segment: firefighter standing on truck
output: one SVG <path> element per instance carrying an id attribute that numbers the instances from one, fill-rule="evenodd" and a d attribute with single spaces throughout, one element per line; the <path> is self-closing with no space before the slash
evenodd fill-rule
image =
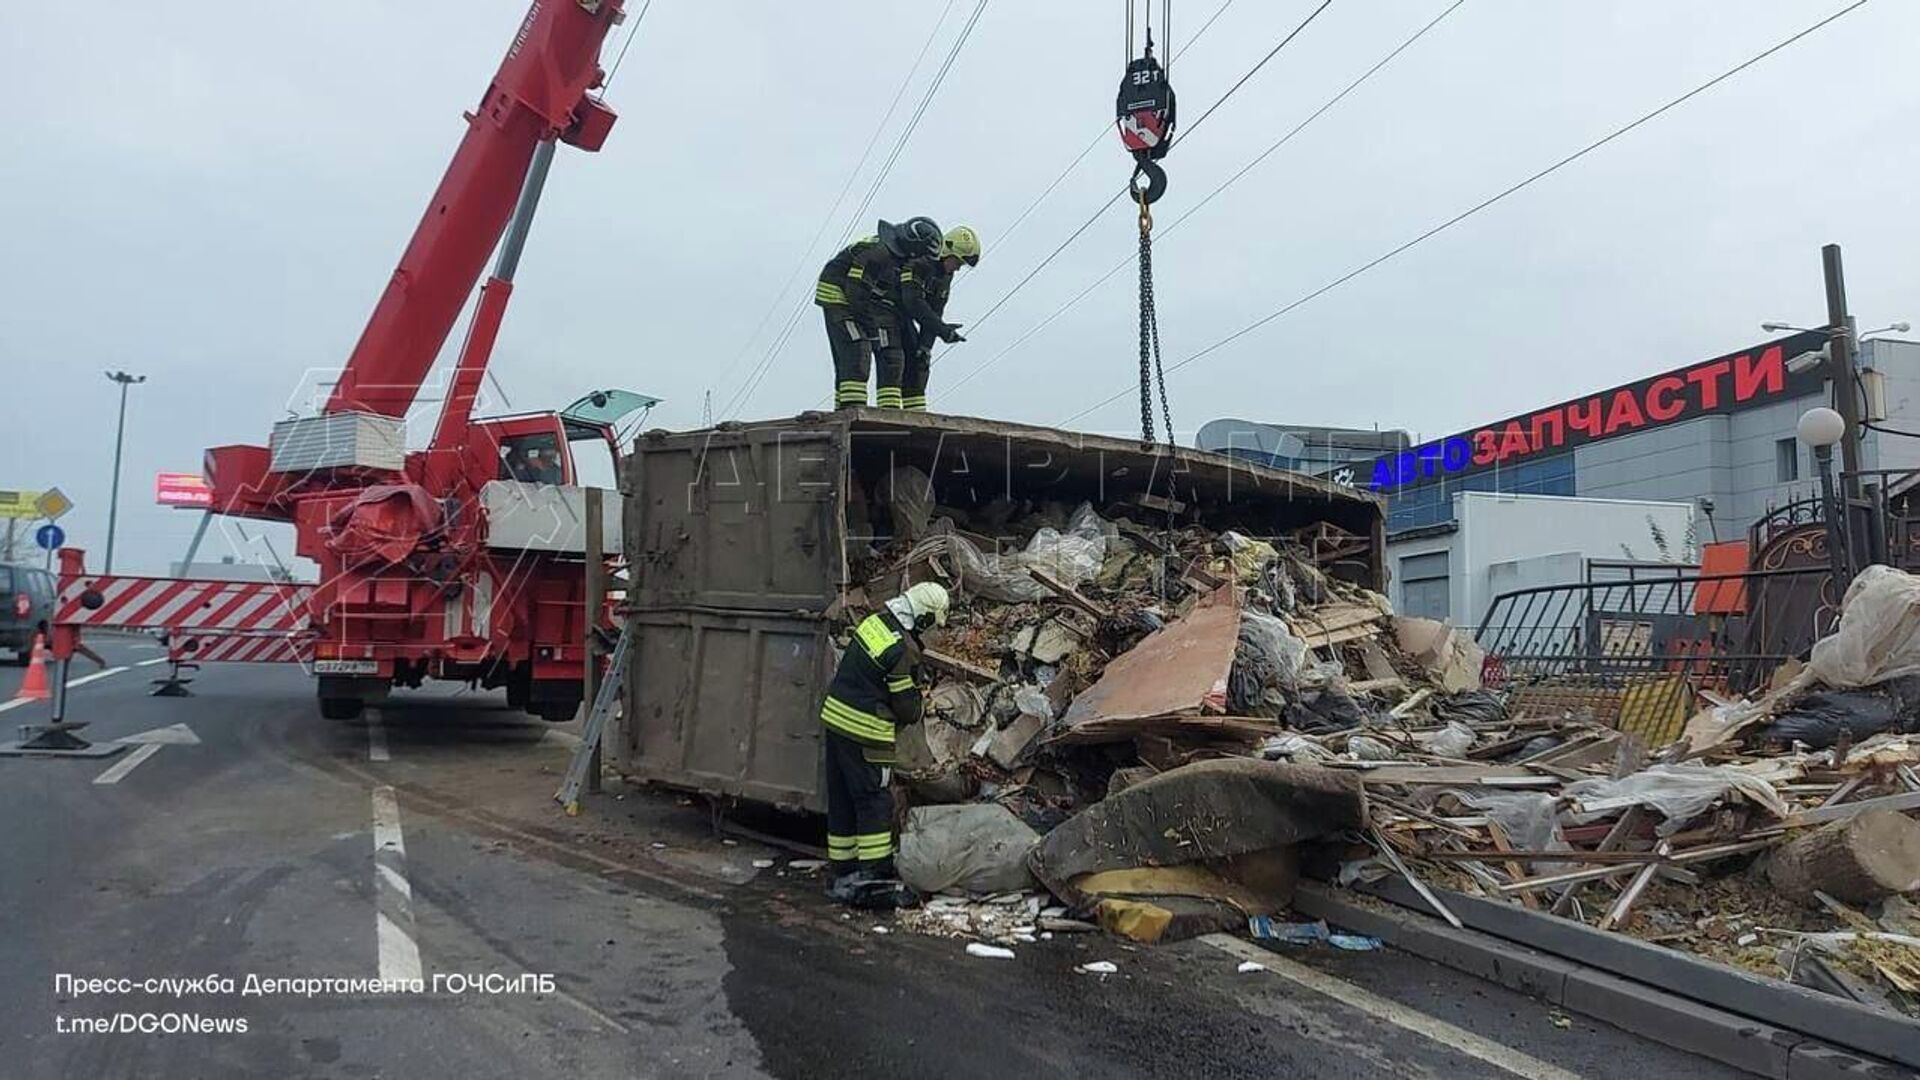
<path id="1" fill-rule="evenodd" d="M 880 220 L 876 235 L 856 241 L 839 251 L 823 268 L 816 285 L 815 301 L 823 310 L 835 374 L 835 408 L 868 406 L 867 381 L 871 370 L 878 361 L 876 401 L 881 408 L 902 408 L 901 386 L 905 363 L 902 318 L 897 306 L 901 268 L 910 259 L 938 255 L 943 239 L 938 224 L 921 215 L 896 225 Z"/>
<path id="2" fill-rule="evenodd" d="M 827 846 L 834 877 L 828 894 L 837 901 L 870 908 L 910 907 L 918 897 L 895 876 L 889 767 L 894 760 L 896 726 L 918 722 L 923 708 L 917 673 L 922 650 L 917 636 L 928 627 L 946 624 L 950 597 L 945 588 L 935 582 L 917 583 L 858 624 L 840 661 L 821 710 L 826 761 L 828 828 Z"/>
<path id="3" fill-rule="evenodd" d="M 927 405 L 926 393 L 930 372 L 931 350 L 935 339 L 951 344 L 964 341 L 959 324 L 943 321 L 954 275 L 962 264 L 971 267 L 977 266 L 982 248 L 976 231 L 964 224 L 946 232 L 938 256 L 911 259 L 900 273 L 901 297 L 900 308 L 905 318 L 905 365 L 902 383 L 902 408 L 924 412 Z"/>

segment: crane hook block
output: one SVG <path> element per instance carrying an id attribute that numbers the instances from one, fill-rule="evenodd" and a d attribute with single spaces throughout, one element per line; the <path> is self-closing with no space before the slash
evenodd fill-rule
<path id="1" fill-rule="evenodd" d="M 1117 125 L 1124 147 L 1136 158 L 1135 189 L 1139 193 L 1138 180 L 1143 174 L 1148 181 L 1143 193 L 1146 202 L 1151 203 L 1165 193 L 1166 181 L 1164 171 L 1155 163 L 1170 150 L 1176 121 L 1175 95 L 1165 71 L 1148 49 L 1146 54 L 1128 64 L 1116 100 Z"/>

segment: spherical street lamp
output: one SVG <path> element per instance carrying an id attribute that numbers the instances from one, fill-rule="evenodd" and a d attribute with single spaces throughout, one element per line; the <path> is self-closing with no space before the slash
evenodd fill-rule
<path id="1" fill-rule="evenodd" d="M 1845 423 L 1840 413 L 1832 408 L 1820 406 L 1806 410 L 1798 420 L 1797 433 L 1799 441 L 1817 451 L 1828 450 L 1842 438 L 1845 432 Z"/>

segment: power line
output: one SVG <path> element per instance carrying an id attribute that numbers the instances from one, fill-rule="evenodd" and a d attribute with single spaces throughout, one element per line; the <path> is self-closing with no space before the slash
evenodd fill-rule
<path id="1" fill-rule="evenodd" d="M 917 127 L 984 12 L 988 0 L 977 0 L 973 10 L 933 78 L 862 201 L 842 238 L 843 243 L 859 224 Z M 811 299 L 802 296 L 776 340 L 741 389 L 730 402 L 726 411 L 730 417 L 749 400 L 792 334 Z"/>
<path id="2" fill-rule="evenodd" d="M 1333 0 L 1324 1 L 1291 31 L 1219 98 L 1191 125 L 1186 125 L 1176 138 L 1173 146 L 1188 137 L 1209 117 L 1249 81 L 1253 76 L 1301 33 L 1323 12 L 1330 6 Z"/>
<path id="3" fill-rule="evenodd" d="M 1176 372 L 1407 251 L 1660 116 L 1786 48 L 1866 4 L 1869 0 L 1857 0 L 1655 109 L 1622 126 L 1441 223 L 1179 361 L 1167 370 Z M 1136 387 L 1130 386 L 1059 422 L 1066 425 L 1135 392 Z"/>
<path id="4" fill-rule="evenodd" d="M 1420 28 L 1241 168 L 1159 232 L 1162 239 L 1274 153 L 1385 67 L 1466 2 L 1456 1 Z M 1129 255 L 1006 347 L 942 390 L 948 394 L 997 362 L 1073 307 L 1121 270 L 1135 261 L 1136 256 Z"/>
<path id="5" fill-rule="evenodd" d="M 991 305 L 985 313 L 973 319 L 968 325 L 975 331 L 1056 258 L 1115 204 L 1130 194 L 1130 183 L 1117 191 L 1025 276 Z M 1330 5 L 1333 0 L 1325 0 L 1292 30 L 1203 113 L 1201 119 L 1179 136 L 1182 141 L 1202 122 L 1239 89 L 1259 70 L 1292 41 Z"/>
<path id="6" fill-rule="evenodd" d="M 809 265 L 816 246 L 836 218 L 839 209 L 860 173 L 865 167 L 887 124 L 895 113 L 920 66 L 933 45 L 955 2 L 948 0 L 897 89 L 886 111 L 874 128 L 855 166 L 850 171 L 815 232 L 801 251 L 794 268 L 774 295 L 763 314 L 715 383 L 722 386 L 729 380 L 780 306 L 781 300 L 789 294 L 796 281 Z"/>

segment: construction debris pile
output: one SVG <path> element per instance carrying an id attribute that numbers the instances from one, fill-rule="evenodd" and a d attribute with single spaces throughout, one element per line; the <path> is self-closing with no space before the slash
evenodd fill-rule
<path id="1" fill-rule="evenodd" d="M 1366 542 L 1320 524 L 1293 536 L 1257 537 L 1190 526 L 1156 531 L 1085 507 L 1037 507 L 1028 544 L 1003 554 L 950 518 L 923 516 L 871 561 L 868 592 L 878 598 L 914 580 L 943 580 L 957 599 L 952 624 L 928 635 L 926 661 L 936 675 L 924 724 L 902 731 L 902 773 L 914 804 L 904 820 L 900 865 L 910 884 L 943 897 L 913 919 L 918 929 L 1015 945 L 1044 931 L 1041 912 L 1064 929 L 1094 925 L 1143 942 L 1229 927 L 1284 912 L 1302 871 L 1352 884 L 1399 877 L 1446 916 L 1445 889 L 1506 900 L 1899 1010 L 1920 1005 L 1920 928 L 1911 898 L 1920 880 L 1920 620 L 1920 591 L 1909 576 L 1876 568 L 1854 583 L 1841 629 L 1761 701 L 1731 701 L 1701 689 L 1710 705 L 1675 746 L 1648 748 L 1627 734 L 1570 715 L 1512 715 L 1504 695 L 1480 687 L 1481 654 L 1469 635 L 1446 624 L 1394 616 L 1382 597 L 1347 580 Z M 1014 899 L 1037 884 L 1060 902 Z"/>

